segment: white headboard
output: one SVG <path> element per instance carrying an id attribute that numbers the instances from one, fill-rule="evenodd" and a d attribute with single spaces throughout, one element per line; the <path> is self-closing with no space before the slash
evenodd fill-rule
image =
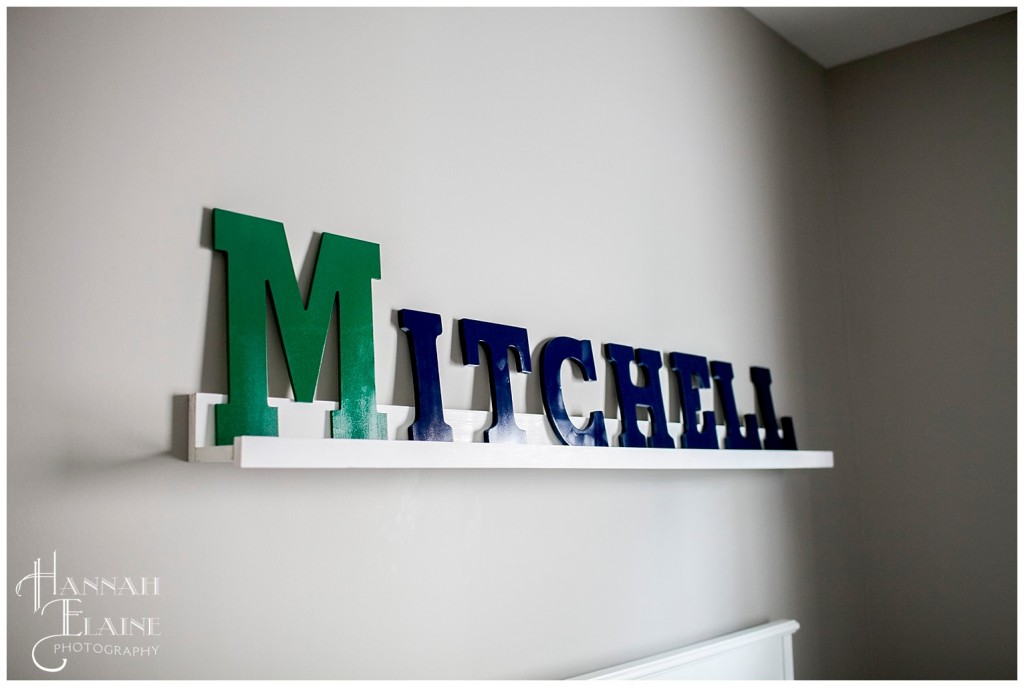
<path id="1" fill-rule="evenodd" d="M 676 680 L 703 679 L 730 679 L 735 680 L 758 679 L 794 679 L 792 644 L 792 636 L 801 626 L 794 620 L 780 620 L 645 658 L 582 675 L 573 679 L 603 679 L 618 680 L 641 679 Z"/>

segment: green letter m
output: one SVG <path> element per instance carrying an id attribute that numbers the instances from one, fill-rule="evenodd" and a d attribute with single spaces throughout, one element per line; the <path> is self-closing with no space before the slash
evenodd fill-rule
<path id="1" fill-rule="evenodd" d="M 307 306 L 303 305 L 292 264 L 283 224 L 214 208 L 213 213 L 214 248 L 227 254 L 228 403 L 215 406 L 216 445 L 231 444 L 237 435 L 277 436 L 278 432 L 277 410 L 267 404 L 268 389 L 266 311 L 268 293 L 275 309 L 295 400 L 312 403 L 334 305 L 338 303 L 340 410 L 331 413 L 332 437 L 387 439 L 387 416 L 377 412 L 375 388 L 371 280 L 380 278 L 379 245 L 326 233 L 322 234 Z"/>

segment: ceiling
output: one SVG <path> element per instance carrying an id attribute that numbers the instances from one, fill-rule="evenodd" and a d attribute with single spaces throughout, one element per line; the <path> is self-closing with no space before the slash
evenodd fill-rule
<path id="1" fill-rule="evenodd" d="M 747 7 L 748 11 L 822 66 L 829 68 L 955 29 L 1016 9 L 1011 7 Z"/>

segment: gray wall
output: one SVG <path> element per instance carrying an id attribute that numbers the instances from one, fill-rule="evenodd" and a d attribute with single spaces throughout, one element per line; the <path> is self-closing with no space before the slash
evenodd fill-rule
<path id="1" fill-rule="evenodd" d="M 567 472 L 251 472 L 182 462 L 184 420 L 177 394 L 225 390 L 222 264 L 209 247 L 208 209 L 218 207 L 285 221 L 298 266 L 315 230 L 344 233 L 382 245 L 383 278 L 374 289 L 380 401 L 412 403 L 408 355 L 392 321 L 395 307 L 438 310 L 446 321 L 439 347 L 448 358 L 454 317 L 476 317 L 527 327 L 534 345 L 556 334 L 693 352 L 772 369 L 778 411 L 795 417 L 802 446 L 838 449 L 842 337 L 835 255 L 827 170 L 824 75 L 813 64 L 741 10 L 210 11 L 14 9 L 9 12 L 9 577 L 17 579 L 55 548 L 67 573 L 161 575 L 163 595 L 113 609 L 96 601 L 95 614 L 147 611 L 162 617 L 162 648 L 158 657 L 117 661 L 101 656 L 72 656 L 63 677 L 561 678 L 781 617 L 797 617 L 797 674 L 821 671 L 814 524 L 819 472 L 647 474 Z M 40 633 L 24 600 L 9 594 L 9 676 L 36 677 L 28 652 Z M 485 379 L 449 358 L 441 371 L 446 406 L 486 407 Z M 580 412 L 606 403 L 605 368 L 599 384 L 572 383 L 568 403 Z M 539 413 L 536 375 L 516 382 L 517 403 Z M 739 406 L 753 412 L 753 389 L 738 383 Z M 286 377 L 276 363 L 270 392 L 284 394 Z"/>
<path id="2" fill-rule="evenodd" d="M 950 156 L 983 156 L 993 181 L 956 206 L 968 226 L 990 220 L 987 187 L 1011 214 L 966 241 L 950 226 L 945 244 L 912 240 L 924 221 L 852 221 L 866 200 L 879 205 L 896 188 L 919 191 L 918 211 L 929 213 L 930 185 L 901 176 L 884 186 L 856 161 L 905 119 L 860 130 L 856 85 L 885 77 L 880 69 L 827 74 L 742 10 L 11 10 L 8 15 L 8 327 L 8 577 L 12 583 L 57 549 L 61 574 L 161 576 L 161 597 L 90 600 L 94 616 L 158 615 L 162 626 L 159 656 L 116 661 L 104 656 L 71 656 L 62 677 L 449 677 L 565 677 L 777 618 L 794 617 L 797 676 L 865 677 L 871 655 L 900 649 L 871 645 L 875 620 L 898 623 L 955 621 L 997 618 L 1013 539 L 1013 460 L 1001 431 L 1012 434 L 1012 394 L 996 363 L 1012 353 L 1012 198 L 998 174 L 1013 175 L 1013 148 L 995 144 L 1002 171 L 971 141 L 942 137 Z M 451 335 L 454 317 L 470 317 L 526 326 L 534 346 L 556 334 L 692 353 L 772 369 L 777 409 L 794 417 L 801 447 L 836 450 L 835 470 L 670 474 L 505 471 L 253 472 L 184 462 L 184 393 L 225 390 L 223 261 L 209 247 L 212 206 L 284 221 L 301 282 L 310 279 L 306 250 L 318 231 L 341 233 L 381 244 L 383 279 L 373 287 L 380 402 L 411 404 L 408 355 L 393 313 L 404 306 L 442 314 L 442 384 L 447 408 L 487 408 L 486 379 L 460 363 Z M 38 677 L 28 652 L 54 626 L 14 593 L 8 588 L 9 677 Z M 1004 299 L 957 315 L 955 346 L 985 354 L 957 357 L 930 333 L 972 276 L 976 297 Z M 599 384 L 568 383 L 570 411 L 615 410 L 603 366 Z M 963 572 L 990 575 L 941 607 L 900 598 L 930 585 L 965 585 Z M 893 255 L 916 257 L 913 284 L 883 273 L 884 301 L 864 273 L 889 271 Z M 918 407 L 968 388 L 963 425 Z M 941 123 L 927 94 L 887 113 Z M 517 406 L 540 412 L 536 375 L 514 380 Z M 894 375 L 881 359 L 881 346 L 905 346 L 919 356 Z M 866 440 L 891 420 L 848 414 L 852 406 L 892 412 L 894 428 L 876 445 Z M 271 394 L 286 395 L 288 381 L 275 343 L 271 350 Z M 981 121 L 989 125 L 1013 103 L 989 99 Z M 922 560 L 903 567 L 900 546 L 910 541 Z M 843 179 L 880 186 L 860 199 Z M 907 612 L 893 621 L 874 589 Z M 739 406 L 753 411 L 753 390 L 739 383 Z M 901 517 L 900 531 L 884 531 L 886 513 Z M 837 125 L 830 151 L 829 88 Z M 829 155 L 837 159 L 838 213 Z M 942 559 L 943 540 L 962 548 Z"/>
<path id="3" fill-rule="evenodd" d="M 396 307 L 436 310 L 444 317 L 442 384 L 448 408 L 486 408 L 486 380 L 449 359 L 453 318 L 472 317 L 528 327 L 533 345 L 556 334 L 698 353 L 734 362 L 741 374 L 752 364 L 771 366 L 778 411 L 794 416 L 802 447 L 839 450 L 842 333 L 827 157 L 824 73 L 741 10 L 447 11 L 13 10 L 9 12 L 9 578 L 18 579 L 55 548 L 67 575 L 161 575 L 161 597 L 94 604 L 95 615 L 160 615 L 163 634 L 158 657 L 116 661 L 104 656 L 73 656 L 61 677 L 565 677 L 774 619 L 793 616 L 804 625 L 796 639 L 797 674 L 811 676 L 823 670 L 814 532 L 816 492 L 825 472 L 647 474 L 527 471 L 255 472 L 183 462 L 185 419 L 178 395 L 196 391 L 226 392 L 222 263 L 209 247 L 208 208 L 218 207 L 284 221 L 298 268 L 315 231 L 342 233 L 381 244 L 383 278 L 374 288 L 379 401 L 412 403 L 407 351 L 392 320 Z M 10 677 L 37 677 L 28 650 L 48 627 L 10 589 Z M 604 366 L 600 384 L 571 383 L 568 404 L 578 412 L 607 404 Z M 540 411 L 535 375 L 515 388 L 519 407 Z M 753 411 L 753 389 L 739 383 L 739 405 Z M 275 349 L 274 395 L 287 391 Z"/>
<path id="4" fill-rule="evenodd" d="M 835 182 L 850 359 L 850 393 L 863 521 L 865 602 L 872 621 L 869 676 L 891 678 L 1016 677 L 1016 200 L 1016 12 L 828 72 L 835 166 Z"/>

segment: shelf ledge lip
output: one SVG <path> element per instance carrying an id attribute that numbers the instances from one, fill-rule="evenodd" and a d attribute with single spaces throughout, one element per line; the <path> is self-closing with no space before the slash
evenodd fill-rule
<path id="1" fill-rule="evenodd" d="M 334 439 L 244 436 L 235 438 L 234 447 L 235 464 L 242 468 L 301 469 L 465 469 L 611 469 L 634 470 L 724 470 L 833 468 L 833 453 L 829 451 L 732 450 L 728 449 L 669 449 L 618 447 L 581 447 L 557 445 Z"/>

